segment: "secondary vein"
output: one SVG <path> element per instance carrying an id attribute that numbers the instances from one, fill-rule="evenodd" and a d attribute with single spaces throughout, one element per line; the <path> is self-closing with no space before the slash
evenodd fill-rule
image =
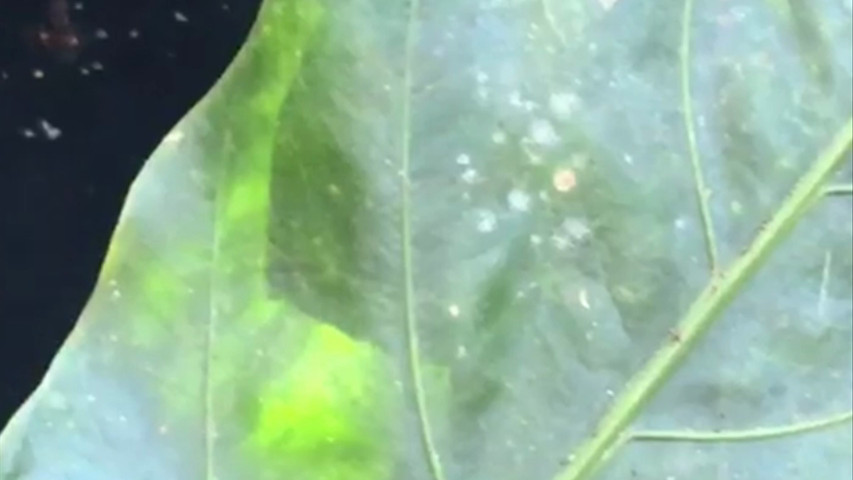
<path id="1" fill-rule="evenodd" d="M 842 184 L 838 185 L 833 185 L 827 186 L 824 190 L 824 195 L 828 195 L 831 196 L 836 195 L 840 196 L 845 195 L 853 195 L 853 184 Z"/>
<path id="2" fill-rule="evenodd" d="M 208 289 L 208 314 L 205 333 L 203 366 L 204 396 L 204 422 L 205 426 L 204 445 L 205 458 L 204 473 L 205 480 L 215 480 L 214 450 L 215 430 L 214 399 L 212 373 L 212 364 L 217 321 L 220 313 L 217 304 L 217 294 L 224 291 L 220 284 L 219 271 L 220 256 L 222 245 L 222 228 L 219 222 L 223 220 L 223 192 L 227 176 L 227 165 L 226 154 L 220 158 L 221 164 L 217 166 L 217 173 L 213 203 L 213 238 L 211 247 L 210 274 Z M 233 140 L 229 132 L 224 136 L 225 152 L 232 151 L 231 144 Z"/>
<path id="3" fill-rule="evenodd" d="M 629 440 L 653 442 L 691 442 L 704 443 L 727 442 L 747 442 L 774 439 L 789 436 L 830 428 L 848 423 L 853 419 L 853 409 L 844 412 L 823 418 L 787 425 L 749 429 L 702 432 L 703 431 L 660 431 L 652 430 L 635 432 L 629 435 Z"/>
<path id="4" fill-rule="evenodd" d="M 718 253 L 709 201 L 709 191 L 706 185 L 702 169 L 694 123 L 694 114 L 691 93 L 692 88 L 691 69 L 691 24 L 693 16 L 693 0 L 686 0 L 682 20 L 682 35 L 680 53 L 680 65 L 681 87 L 684 121 L 687 137 L 689 153 L 694 179 L 694 184 L 703 225 L 708 261 L 711 268 L 712 274 L 716 274 L 719 267 Z"/>

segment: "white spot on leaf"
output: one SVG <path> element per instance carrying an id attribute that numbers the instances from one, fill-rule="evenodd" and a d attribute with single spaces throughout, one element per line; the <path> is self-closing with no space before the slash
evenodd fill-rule
<path id="1" fill-rule="evenodd" d="M 613 8 L 613 6 L 620 0 L 598 0 L 600 5 L 604 8 L 603 9 L 608 11 Z"/>
<path id="2" fill-rule="evenodd" d="M 568 218 L 561 224 L 561 229 L 566 233 L 573 243 L 585 240 L 591 233 L 589 226 L 582 220 L 577 218 Z"/>
<path id="3" fill-rule="evenodd" d="M 485 86 L 481 85 L 480 84 L 477 88 L 477 97 L 482 100 L 486 100 L 489 98 L 489 94 L 488 90 Z"/>
<path id="4" fill-rule="evenodd" d="M 591 310 L 591 304 L 590 306 L 588 291 L 585 289 L 580 289 L 578 296 L 578 300 L 582 307 L 587 310 Z"/>
<path id="5" fill-rule="evenodd" d="M 510 95 L 509 97 L 509 101 L 510 105 L 517 107 L 521 107 L 524 106 L 524 102 L 519 91 L 513 91 Z"/>
<path id="6" fill-rule="evenodd" d="M 479 177 L 478 172 L 472 168 L 468 168 L 463 172 L 461 176 L 462 180 L 466 183 L 471 184 L 475 183 Z"/>
<path id="7" fill-rule="evenodd" d="M 553 146 L 559 143 L 560 139 L 551 123 L 547 120 L 541 119 L 534 120 L 530 127 L 530 131 L 529 133 L 531 138 L 534 143 L 544 146 Z"/>
<path id="8" fill-rule="evenodd" d="M 558 235 L 553 235 L 551 238 L 552 245 L 559 250 L 564 250 L 569 247 L 570 243 L 569 239 L 564 236 Z"/>
<path id="9" fill-rule="evenodd" d="M 531 199 L 530 195 L 523 191 L 518 189 L 513 189 L 508 193 L 507 197 L 507 201 L 511 209 L 516 211 L 520 211 L 524 212 L 529 210 L 530 208 Z"/>
<path id="10" fill-rule="evenodd" d="M 557 93 L 551 95 L 549 99 L 549 108 L 556 117 L 562 119 L 566 119 L 572 116 L 576 111 L 578 106 L 579 100 L 577 96 L 571 93 Z"/>
<path id="11" fill-rule="evenodd" d="M 479 232 L 484 233 L 494 232 L 497 224 L 497 219 L 496 215 L 492 212 L 488 210 L 479 210 L 477 213 L 477 220 L 476 227 Z"/>

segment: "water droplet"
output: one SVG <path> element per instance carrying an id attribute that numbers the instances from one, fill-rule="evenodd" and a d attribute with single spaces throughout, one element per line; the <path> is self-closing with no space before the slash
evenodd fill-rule
<path id="1" fill-rule="evenodd" d="M 468 165 L 471 163 L 471 159 L 469 155 L 463 153 L 458 155 L 456 159 L 456 163 L 460 165 Z"/>

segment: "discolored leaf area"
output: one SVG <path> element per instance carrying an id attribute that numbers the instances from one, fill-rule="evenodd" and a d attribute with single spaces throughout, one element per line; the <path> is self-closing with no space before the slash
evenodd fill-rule
<path id="1" fill-rule="evenodd" d="M 42 384 L 0 435 L 0 480 L 318 480 L 843 479 L 853 475 L 850 404 L 853 400 L 851 125 L 851 5 L 839 0 L 696 1 L 416 0 L 267 0 L 249 41 L 220 83 L 166 137 L 132 187 L 94 295 Z"/>

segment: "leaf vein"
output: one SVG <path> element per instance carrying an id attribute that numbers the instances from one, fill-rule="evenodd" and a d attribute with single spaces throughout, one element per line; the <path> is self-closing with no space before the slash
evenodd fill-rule
<path id="1" fill-rule="evenodd" d="M 719 268 L 718 251 L 713 222 L 709 202 L 710 192 L 706 184 L 698 151 L 698 144 L 694 121 L 694 113 L 691 95 L 692 86 L 691 67 L 691 45 L 692 41 L 691 28 L 694 4 L 693 0 L 686 0 L 683 13 L 682 24 L 682 35 L 680 51 L 680 75 L 681 79 L 682 107 L 690 160 L 692 168 L 697 199 L 701 215 L 708 260 L 712 274 L 716 274 Z"/>
<path id="2" fill-rule="evenodd" d="M 853 418 L 853 409 L 838 414 L 788 425 L 735 430 L 715 431 L 679 431 L 655 430 L 637 431 L 629 434 L 629 441 L 661 442 L 699 442 L 703 443 L 722 442 L 745 442 L 767 440 L 796 435 L 835 427 L 850 422 Z"/>
<path id="3" fill-rule="evenodd" d="M 218 275 L 223 232 L 219 220 L 224 217 L 225 200 L 223 192 L 226 191 L 227 173 L 227 162 L 224 155 L 218 168 L 213 201 L 213 219 L 214 225 L 211 249 L 211 272 L 208 288 L 208 312 L 204 344 L 203 375 L 204 403 L 204 454 L 205 458 L 204 471 L 204 480 L 215 480 L 214 450 L 215 432 L 214 399 L 212 373 L 213 366 L 212 361 L 216 338 L 215 331 L 220 310 L 216 304 L 217 294 L 225 290 L 219 285 L 220 280 Z M 233 140 L 230 133 L 226 133 L 224 140 L 226 152 L 233 149 L 229 148 Z"/>
<path id="4" fill-rule="evenodd" d="M 402 94 L 401 169 L 401 217 L 403 266 L 404 270 L 405 325 L 407 341 L 409 369 L 414 385 L 415 400 L 421 437 L 431 475 L 434 480 L 445 480 L 442 464 L 434 441 L 423 382 L 423 375 L 420 363 L 420 348 L 415 301 L 412 242 L 411 195 L 411 184 L 410 180 L 412 132 L 411 120 L 414 58 L 418 32 L 417 17 L 420 5 L 419 0 L 411 0 L 406 36 L 405 57 Z"/>
<path id="5" fill-rule="evenodd" d="M 853 195 L 853 184 L 842 184 L 838 185 L 831 185 L 824 188 L 823 194 L 827 196 L 848 196 Z"/>

